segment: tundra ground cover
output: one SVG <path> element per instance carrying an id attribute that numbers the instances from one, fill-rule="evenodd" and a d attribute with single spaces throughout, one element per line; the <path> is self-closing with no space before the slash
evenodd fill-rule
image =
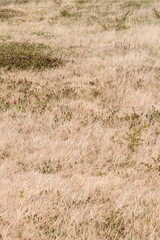
<path id="1" fill-rule="evenodd" d="M 160 20 L 160 6 L 159 1 L 138 1 L 74 0 L 70 1 L 56 0 L 26 0 L 2 0 L 0 4 L 0 180 L 0 239 L 7 240 L 21 239 L 26 240 L 72 239 L 89 240 L 97 239 L 120 240 L 160 239 L 160 215 L 159 211 L 160 203 L 159 183 L 160 179 L 160 84 Z"/>

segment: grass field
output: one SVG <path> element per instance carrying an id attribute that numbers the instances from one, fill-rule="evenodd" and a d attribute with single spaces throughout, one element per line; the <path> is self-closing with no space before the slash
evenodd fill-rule
<path id="1" fill-rule="evenodd" d="M 103 0 L 0 0 L 0 240 L 48 240 L 52 239 L 61 240 L 160 240 L 160 79 L 160 1 L 134 0 L 111 1 Z"/>

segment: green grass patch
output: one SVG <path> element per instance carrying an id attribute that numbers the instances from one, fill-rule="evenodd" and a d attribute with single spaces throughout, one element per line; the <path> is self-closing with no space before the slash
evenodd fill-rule
<path id="1" fill-rule="evenodd" d="M 28 3 L 32 1 L 38 2 L 41 0 L 1 0 L 0 2 L 0 6 L 7 6 L 13 4 L 24 4 Z"/>
<path id="2" fill-rule="evenodd" d="M 10 37 L 12 36 L 7 35 L 0 35 L 0 42 L 4 42 L 12 38 Z"/>
<path id="3" fill-rule="evenodd" d="M 70 10 L 72 9 L 64 9 L 60 11 L 61 18 L 62 17 L 67 18 L 71 18 L 73 22 L 73 20 L 78 20 L 82 17 L 82 13 L 80 11 L 76 11 L 74 12 Z"/>
<path id="4" fill-rule="evenodd" d="M 15 10 L 8 8 L 1 8 L 0 11 L 0 21 L 6 21 L 11 19 L 15 17 L 19 17 L 23 15 L 21 11 Z"/>
<path id="5" fill-rule="evenodd" d="M 141 15 L 137 17 L 132 19 L 132 23 L 134 24 L 141 25 L 149 25 L 153 23 L 153 20 L 151 16 L 149 15 Z"/>
<path id="6" fill-rule="evenodd" d="M 127 1 L 122 4 L 121 5 L 122 8 L 130 8 L 139 9 L 141 7 L 141 3 L 137 1 L 132 1 L 134 0 L 130 1 Z"/>
<path id="7" fill-rule="evenodd" d="M 61 58 L 53 57 L 53 53 L 52 49 L 47 46 L 43 44 L 28 43 L 26 42 L 22 43 L 18 42 L 8 42 L 6 43 L 0 43 L 0 67 L 7 68 L 8 70 L 13 69 L 17 69 L 24 70 L 32 68 L 33 69 L 39 69 L 52 68 L 61 66 L 63 62 Z"/>

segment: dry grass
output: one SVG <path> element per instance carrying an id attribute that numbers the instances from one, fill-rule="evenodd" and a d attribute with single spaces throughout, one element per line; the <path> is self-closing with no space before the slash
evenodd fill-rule
<path id="1" fill-rule="evenodd" d="M 6 65 L 0 64 L 0 202 L 0 240 L 47 240 L 51 239 L 66 240 L 160 240 L 160 193 L 159 189 L 160 175 L 160 54 L 160 24 L 159 20 L 160 6 L 159 1 L 138 1 L 74 0 L 70 1 L 56 0 L 23 1 L 19 0 L 2 0 L 0 13 L 5 13 L 1 9 L 9 9 L 9 13 L 17 12 L 26 13 L 19 18 L 12 15 L 10 22 L 6 15 L 0 23 L 0 46 L 7 52 L 7 47 L 12 43 L 28 43 L 28 46 L 48 46 L 58 59 L 62 59 L 65 63 L 58 67 L 38 69 L 30 68 L 21 68 L 15 65 L 11 55 L 0 56 L 1 61 L 5 60 Z M 27 47 L 20 52 L 18 47 L 18 61 L 28 64 L 29 55 L 25 56 Z M 40 48 L 34 55 L 36 60 L 42 53 Z"/>

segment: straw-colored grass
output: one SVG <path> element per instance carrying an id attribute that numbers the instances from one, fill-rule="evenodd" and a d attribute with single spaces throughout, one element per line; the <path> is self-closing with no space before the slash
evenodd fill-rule
<path id="1" fill-rule="evenodd" d="M 8 9 L 22 13 L 20 17 L 12 16 L 8 22 L 8 17 L 0 21 L 0 126 L 0 240 L 48 240 L 52 239 L 61 240 L 156 240 L 160 239 L 160 127 L 160 23 L 159 18 L 160 6 L 159 1 L 137 1 L 75 0 L 67 1 L 59 0 L 31 1 L 2 0 L 0 9 Z M 34 67 L 39 56 L 51 56 L 51 59 L 60 59 L 65 64 L 39 68 Z M 14 48 L 8 54 L 8 49 L 12 44 L 16 44 Z M 34 54 L 30 53 L 30 46 L 34 46 Z M 47 46 L 43 51 L 36 46 Z"/>

